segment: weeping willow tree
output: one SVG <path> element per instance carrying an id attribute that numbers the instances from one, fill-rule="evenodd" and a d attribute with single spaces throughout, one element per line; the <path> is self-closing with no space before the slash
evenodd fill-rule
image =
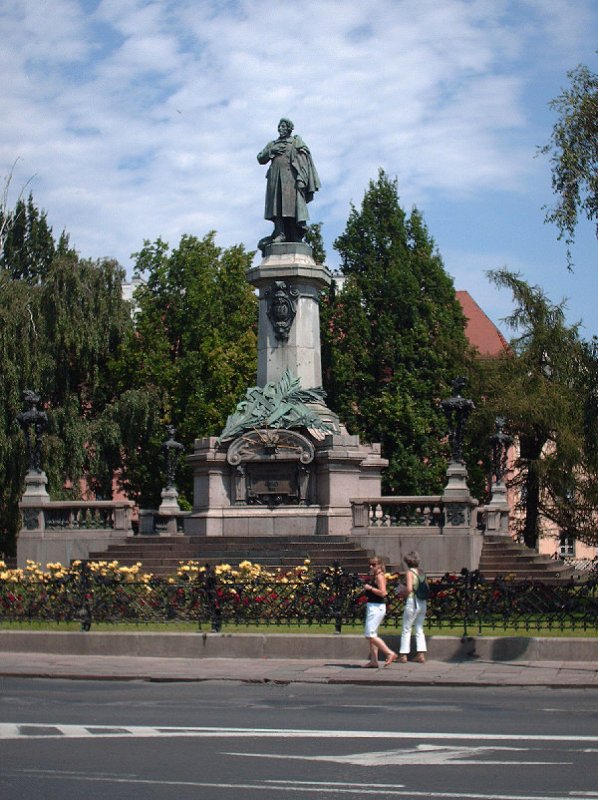
<path id="1" fill-rule="evenodd" d="M 94 459 L 98 454 L 95 436 L 99 420 L 112 399 L 108 367 L 131 323 L 129 308 L 122 298 L 123 271 L 116 262 L 108 260 L 92 261 L 81 259 L 70 247 L 65 233 L 56 240 L 43 212 L 39 212 L 30 196 L 27 203 L 19 201 L 13 211 L 2 210 L 0 262 L 0 351 L 2 362 L 0 377 L 0 552 L 13 553 L 20 523 L 17 503 L 22 493 L 24 474 L 27 468 L 23 435 L 16 421 L 17 414 L 23 410 L 23 391 L 30 388 L 39 393 L 48 415 L 48 428 L 44 437 L 43 464 L 49 480 L 49 490 L 54 497 L 77 496 L 80 478 L 94 478 Z M 102 460 L 102 472 L 111 471 L 114 465 Z"/>

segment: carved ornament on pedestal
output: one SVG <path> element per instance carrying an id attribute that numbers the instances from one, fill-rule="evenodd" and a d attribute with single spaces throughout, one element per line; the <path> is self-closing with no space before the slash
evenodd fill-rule
<path id="1" fill-rule="evenodd" d="M 276 339 L 285 342 L 288 340 L 291 327 L 295 318 L 296 312 L 297 299 L 299 295 L 299 291 L 291 286 L 282 281 L 275 281 L 273 285 L 268 291 L 266 295 L 268 299 L 267 310 L 268 317 L 273 327 Z"/>
<path id="2" fill-rule="evenodd" d="M 236 468 L 233 483 L 234 503 L 244 505 L 265 505 L 271 507 L 282 505 L 305 505 L 308 501 L 309 480 L 315 453 L 314 445 L 304 436 L 292 430 L 276 429 L 256 429 L 241 436 L 230 445 L 227 455 L 227 460 L 230 465 Z"/>

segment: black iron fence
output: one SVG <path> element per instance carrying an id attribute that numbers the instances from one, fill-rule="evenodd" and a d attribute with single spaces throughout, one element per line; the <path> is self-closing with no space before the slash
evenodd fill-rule
<path id="1" fill-rule="evenodd" d="M 187 622 L 216 631 L 227 625 L 298 626 L 332 624 L 337 632 L 362 623 L 365 610 L 364 577 L 352 574 L 335 565 L 317 574 L 299 570 L 286 574 L 263 574 L 243 576 L 233 571 L 223 572 L 209 568 L 168 578 L 113 572 L 103 573 L 84 561 L 78 566 L 35 580 L 26 576 L 21 580 L 0 578 L 0 623 L 31 621 L 78 622 L 83 630 L 89 630 L 94 623 L 127 623 L 137 624 Z M 485 580 L 481 574 L 463 569 L 461 573 L 430 581 L 431 590 L 426 618 L 427 626 L 465 635 L 487 631 L 598 631 L 598 572 L 591 572 L 584 581 L 550 585 L 535 581 Z M 397 580 L 392 578 L 388 582 L 389 595 L 385 627 L 401 628 L 403 602 L 396 594 Z"/>

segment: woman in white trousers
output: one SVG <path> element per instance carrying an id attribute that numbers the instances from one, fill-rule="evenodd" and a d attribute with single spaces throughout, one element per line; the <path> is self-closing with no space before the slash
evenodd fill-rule
<path id="1" fill-rule="evenodd" d="M 403 558 L 407 568 L 404 590 L 401 595 L 405 597 L 399 659 L 399 663 L 406 663 L 410 652 L 412 631 L 414 631 L 416 640 L 416 653 L 415 661 L 419 663 L 425 663 L 427 648 L 423 627 L 425 617 L 427 609 L 427 601 L 416 598 L 416 593 L 419 583 L 420 569 L 419 571 L 420 557 L 416 551 L 412 551 Z"/>

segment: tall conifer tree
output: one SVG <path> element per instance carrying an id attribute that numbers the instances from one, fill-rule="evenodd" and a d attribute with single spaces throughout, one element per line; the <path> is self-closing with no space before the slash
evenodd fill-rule
<path id="1" fill-rule="evenodd" d="M 519 514 L 515 521 L 525 544 L 533 549 L 546 529 L 545 520 L 556 524 L 565 535 L 592 544 L 597 544 L 596 511 L 598 501 L 598 341 L 584 342 L 579 336 L 579 325 L 566 325 L 564 303 L 553 304 L 540 287 L 527 284 L 519 275 L 504 269 L 488 273 L 495 285 L 512 290 L 515 310 L 505 321 L 516 334 L 510 343 L 510 351 L 501 358 L 485 363 L 483 376 L 484 402 L 479 406 L 473 428 L 488 428 L 488 417 L 504 416 L 511 434 L 517 438 L 518 454 L 509 483 L 519 489 Z"/>
<path id="2" fill-rule="evenodd" d="M 334 243 L 341 256 L 345 283 L 323 308 L 324 370 L 328 401 L 351 431 L 370 441 L 380 441 L 389 464 L 384 480 L 384 491 L 400 494 L 439 492 L 445 482 L 446 456 L 446 425 L 437 403 L 450 393 L 451 380 L 465 368 L 467 343 L 464 333 L 465 321 L 454 288 L 420 214 L 415 210 L 407 217 L 399 202 L 397 183 L 380 170 L 377 181 L 371 181 L 360 208 L 353 207 L 344 233 Z"/>

